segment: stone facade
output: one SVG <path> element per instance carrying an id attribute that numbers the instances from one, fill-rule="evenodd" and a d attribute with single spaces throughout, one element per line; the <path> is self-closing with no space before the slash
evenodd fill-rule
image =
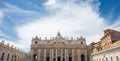
<path id="1" fill-rule="evenodd" d="M 27 61 L 28 55 L 29 54 L 25 53 L 19 49 L 16 48 L 15 46 L 15 49 L 13 45 L 10 46 L 9 43 L 7 44 L 6 45 L 4 41 L 1 41 L 0 44 L 0 61 Z"/>
<path id="2" fill-rule="evenodd" d="M 42 39 L 37 37 L 32 39 L 31 50 L 31 61 L 88 61 L 88 58 L 87 47 L 85 38 L 81 37 L 76 39 L 77 40 L 73 40 L 73 38 L 70 39 L 64 38 L 60 35 L 60 32 L 58 32 L 57 36 L 53 38 L 49 39 L 45 38 L 46 39 Z"/>
<path id="3" fill-rule="evenodd" d="M 93 52 L 91 54 L 91 61 L 120 61 L 120 32 L 115 30 L 109 29 L 108 29 L 104 31 L 104 35 L 99 42 L 95 43 L 93 43 L 92 48 Z"/>
<path id="4" fill-rule="evenodd" d="M 58 34 L 56 36 L 49 39 L 47 38 L 43 39 L 39 37 L 32 38 L 30 51 L 30 55 L 29 55 L 25 53 L 19 49 L 15 48 L 14 48 L 13 44 L 11 47 L 9 44 L 5 44 L 4 41 L 1 41 L 0 44 L 0 61 L 30 61 L 28 60 L 35 61 L 120 61 L 120 32 L 115 30 L 109 29 L 108 29 L 104 31 L 104 36 L 100 39 L 101 40 L 95 43 L 92 43 L 89 45 L 86 44 L 86 42 L 85 38 L 81 37 L 80 37 L 76 39 L 71 38 L 71 39 L 64 37 L 61 36 L 60 32 L 58 32 Z"/>

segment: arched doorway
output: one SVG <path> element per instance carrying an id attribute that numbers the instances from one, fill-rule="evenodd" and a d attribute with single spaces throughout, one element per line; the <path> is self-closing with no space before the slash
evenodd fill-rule
<path id="1" fill-rule="evenodd" d="M 59 55 L 57 58 L 57 61 L 61 61 L 61 57 Z"/>
<path id="2" fill-rule="evenodd" d="M 72 61 L 72 57 L 69 57 L 69 61 Z"/>
<path id="3" fill-rule="evenodd" d="M 65 61 L 65 58 L 63 58 L 63 61 Z"/>
<path id="4" fill-rule="evenodd" d="M 38 58 L 36 53 L 35 55 L 34 53 L 33 57 L 33 61 L 37 61 L 37 57 Z"/>
<path id="5" fill-rule="evenodd" d="M 81 61 L 85 61 L 85 57 L 83 53 L 81 56 Z"/>
<path id="6" fill-rule="evenodd" d="M 46 61 L 50 61 L 50 57 L 48 55 L 46 58 Z"/>

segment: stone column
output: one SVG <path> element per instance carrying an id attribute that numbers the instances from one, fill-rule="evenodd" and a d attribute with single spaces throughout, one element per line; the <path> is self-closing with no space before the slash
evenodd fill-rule
<path id="1" fill-rule="evenodd" d="M 57 48 L 56 50 L 56 61 L 57 61 Z"/>
<path id="2" fill-rule="evenodd" d="M 18 60 L 16 61 L 19 61 L 19 57 L 18 55 Z"/>
<path id="3" fill-rule="evenodd" d="M 65 61 L 67 61 L 67 57 L 66 48 L 65 51 Z"/>
<path id="4" fill-rule="evenodd" d="M 17 55 L 19 54 L 16 54 L 16 61 L 18 60 L 18 56 Z M 24 59 L 25 59 L 25 58 L 24 57 Z"/>
<path id="5" fill-rule="evenodd" d="M 68 49 L 66 49 L 66 60 L 68 61 Z"/>
<path id="6" fill-rule="evenodd" d="M 2 51 L 0 51 L 0 59 L 1 57 Z M 0 49 L 2 50 L 1 47 Z"/>
<path id="7" fill-rule="evenodd" d="M 50 56 L 50 61 L 52 61 L 52 49 L 50 47 L 50 55 L 49 58 Z"/>
<path id="8" fill-rule="evenodd" d="M 41 61 L 44 61 L 44 53 L 45 55 L 44 50 L 42 47 L 41 52 L 41 56 L 40 54 Z"/>
<path id="9" fill-rule="evenodd" d="M 46 61 L 46 49 L 44 49 L 44 61 Z"/>
<path id="10" fill-rule="evenodd" d="M 11 53 L 9 56 L 9 60 L 7 61 L 11 61 L 12 55 Z"/>
<path id="11" fill-rule="evenodd" d="M 63 49 L 61 49 L 61 61 L 63 61 Z"/>
<path id="12" fill-rule="evenodd" d="M 72 49 L 72 61 L 74 61 L 74 49 Z"/>
<path id="13" fill-rule="evenodd" d="M 77 57 L 78 61 L 81 61 L 80 54 L 80 49 L 78 49 L 77 52 Z"/>
<path id="14" fill-rule="evenodd" d="M 31 49 L 31 61 L 33 61 L 33 49 Z M 11 57 L 12 59 L 12 54 Z"/>
<path id="15" fill-rule="evenodd" d="M 2 56 L 2 51 L 0 51 L 0 60 Z"/>
<path id="16" fill-rule="evenodd" d="M 77 58 L 77 49 L 75 47 L 74 52 L 74 61 L 78 61 Z"/>
<path id="17" fill-rule="evenodd" d="M 82 53 L 83 55 L 84 53 L 83 49 L 80 49 L 80 54 L 79 55 L 80 61 L 81 61 L 82 58 L 81 57 Z M 85 56 L 84 55 L 84 57 L 85 57 Z"/>
<path id="18" fill-rule="evenodd" d="M 51 49 L 51 61 L 53 61 L 53 49 Z"/>
<path id="19" fill-rule="evenodd" d="M 87 50 L 83 50 L 85 51 L 85 61 L 89 61 L 87 59 Z"/>
<path id="20" fill-rule="evenodd" d="M 7 52 L 4 52 L 4 54 L 3 61 L 7 61 Z"/>
<path id="21" fill-rule="evenodd" d="M 37 59 L 38 57 L 37 61 L 40 61 L 40 57 L 41 51 L 42 50 L 38 49 L 38 55 Z"/>

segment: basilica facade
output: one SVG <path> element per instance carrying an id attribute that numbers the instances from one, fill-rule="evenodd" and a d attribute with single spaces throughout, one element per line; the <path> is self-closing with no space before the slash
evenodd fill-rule
<path id="1" fill-rule="evenodd" d="M 36 37 L 32 39 L 31 50 L 31 61 L 88 61 L 88 55 L 86 42 L 85 38 L 81 37 L 76 39 L 77 40 L 73 40 L 73 38 L 70 39 L 62 37 L 59 31 L 57 35 L 55 35 L 57 36 L 50 39 L 46 39 L 48 38 L 43 39 Z"/>

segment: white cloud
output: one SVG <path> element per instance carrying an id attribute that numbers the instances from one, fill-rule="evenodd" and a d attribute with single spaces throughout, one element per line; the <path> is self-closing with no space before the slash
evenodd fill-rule
<path id="1" fill-rule="evenodd" d="M 58 1 L 60 0 L 49 0 L 43 4 L 46 8 L 50 7 L 52 10 L 52 8 L 56 8 L 60 6 L 61 6 L 61 3 L 60 5 Z"/>
<path id="2" fill-rule="evenodd" d="M 56 0 L 49 0 L 44 4 L 47 5 L 56 5 Z"/>
<path id="3" fill-rule="evenodd" d="M 53 6 L 51 7 L 46 7 L 49 9 L 53 8 L 52 9 L 50 12 L 51 12 L 51 15 L 49 16 L 44 17 L 39 19 L 35 19 L 35 21 L 31 22 L 30 22 L 27 24 L 25 24 L 21 26 L 16 27 L 16 30 L 20 39 L 21 39 L 21 42 L 28 46 L 29 46 L 29 45 L 33 36 L 34 37 L 37 35 L 43 37 L 51 37 L 55 36 L 58 31 L 59 30 L 60 30 L 63 36 L 68 36 L 68 37 L 72 36 L 76 37 L 83 36 L 87 39 L 87 43 L 90 43 L 94 41 L 99 41 L 99 39 L 103 33 L 102 31 L 107 27 L 106 23 L 104 19 L 105 18 L 103 18 L 99 16 L 99 11 L 98 13 L 95 9 L 95 6 L 91 5 L 91 3 L 89 2 L 84 2 L 77 4 L 73 1 L 71 0 L 71 2 L 67 1 L 66 3 L 61 2 L 61 6 L 57 6 L 57 8 L 53 9 L 54 8 L 52 7 L 56 5 L 51 5 Z M 54 0 L 50 0 L 45 4 L 55 4 L 60 2 L 56 0 L 52 1 Z M 97 5 L 96 8 L 98 8 Z M 59 9 L 61 10 L 58 10 Z"/>
<path id="4" fill-rule="evenodd" d="M 0 10 L 0 25 L 1 23 L 3 18 L 3 14 Z"/>

